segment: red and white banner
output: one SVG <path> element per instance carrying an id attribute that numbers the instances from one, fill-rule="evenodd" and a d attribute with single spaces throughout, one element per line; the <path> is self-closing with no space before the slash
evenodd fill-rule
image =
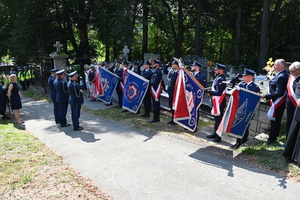
<path id="1" fill-rule="evenodd" d="M 290 74 L 290 78 L 289 76 L 287 87 L 288 95 L 291 101 L 296 108 L 297 105 L 297 98 L 293 88 L 293 82 L 295 81 L 295 77 L 291 75 Z"/>
<path id="2" fill-rule="evenodd" d="M 215 116 L 220 116 L 220 106 L 222 102 L 226 95 L 226 90 L 224 90 L 221 96 L 212 96 L 212 105 L 211 114 Z M 212 86 L 212 90 L 214 91 L 214 89 Z"/>
<path id="3" fill-rule="evenodd" d="M 178 76 L 176 82 L 174 90 L 174 94 L 172 106 L 174 111 L 174 119 L 180 120 L 189 119 L 190 117 L 190 113 L 188 108 L 188 104 L 185 93 L 185 87 L 184 74 L 184 70 L 180 68 L 178 72 Z"/>
<path id="4" fill-rule="evenodd" d="M 161 80 L 156 90 L 155 90 L 152 85 L 150 88 L 152 97 L 156 100 L 154 101 L 159 101 L 162 90 L 162 82 Z"/>

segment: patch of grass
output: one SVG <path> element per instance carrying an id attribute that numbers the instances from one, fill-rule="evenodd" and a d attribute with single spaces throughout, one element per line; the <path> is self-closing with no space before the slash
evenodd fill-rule
<path id="1" fill-rule="evenodd" d="M 288 176 L 297 177 L 299 178 L 299 174 L 297 174 L 297 170 L 293 170 L 293 168 L 298 168 L 296 165 L 287 163 L 282 155 L 284 150 L 284 149 L 280 147 L 281 143 L 279 140 L 275 142 L 268 146 L 262 141 L 256 141 L 253 145 L 246 147 L 241 147 L 238 151 L 245 154 L 250 155 L 255 161 L 256 162 L 267 169 L 277 172 L 289 172 Z"/>
<path id="2" fill-rule="evenodd" d="M 69 169 L 62 161 L 62 156 L 57 155 L 49 149 L 35 137 L 27 133 L 26 131 L 17 129 L 12 123 L 8 123 L 4 121 L 0 121 L 0 150 L 1 154 L 0 159 L 0 199 L 14 196 L 14 191 L 21 200 L 20 193 L 23 193 L 18 190 L 26 190 L 26 198 L 30 199 L 37 194 L 33 192 L 38 188 L 42 191 L 48 191 L 57 189 L 58 193 L 60 193 L 56 198 L 61 199 L 65 199 L 65 194 L 60 192 L 64 191 L 58 186 L 60 183 L 65 184 L 74 189 L 81 187 L 81 193 L 92 199 L 102 199 L 103 196 L 96 187 L 83 178 L 77 178 L 79 177 L 77 173 Z M 27 192 L 31 193 L 30 188 L 32 188 L 32 194 L 31 198 L 29 197 Z M 68 194 L 72 200 L 77 198 Z M 53 199 L 50 195 L 49 199 Z M 96 195 L 100 198 L 95 198 Z M 95 188 L 92 190 L 89 188 Z"/>
<path id="3" fill-rule="evenodd" d="M 49 96 L 45 95 L 41 95 L 37 94 L 34 90 L 31 89 L 33 88 L 29 88 L 29 90 L 27 90 L 24 92 L 22 94 L 27 97 L 31 98 L 35 100 L 45 101 L 48 102 L 52 102 L 51 98 Z"/>

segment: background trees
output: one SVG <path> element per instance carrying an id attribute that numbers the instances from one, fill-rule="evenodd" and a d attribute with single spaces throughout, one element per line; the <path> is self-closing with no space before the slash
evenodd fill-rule
<path id="1" fill-rule="evenodd" d="M 179 57 L 185 55 L 195 55 L 206 57 L 210 60 L 236 66 L 243 64 L 258 70 L 264 66 L 269 57 L 278 58 L 284 58 L 288 61 L 299 60 L 300 38 L 298 29 L 300 21 L 300 0 L 166 0 L 54 0 L 32 1 L 26 0 L 0 0 L 0 26 L 1 46 L 0 53 L 1 57 L 8 55 L 17 59 L 20 64 L 33 60 L 38 60 L 41 55 L 48 55 L 54 51 L 53 44 L 59 39 L 64 45 L 64 50 L 74 62 L 83 57 L 89 57 L 95 60 L 111 60 L 117 59 L 125 44 L 131 49 L 130 60 L 143 60 L 143 53 L 150 53 L 161 54 L 161 61 L 170 61 L 173 56 Z"/>

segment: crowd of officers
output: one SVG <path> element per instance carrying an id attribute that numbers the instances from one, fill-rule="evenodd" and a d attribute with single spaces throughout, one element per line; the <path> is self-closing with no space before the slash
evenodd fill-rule
<path id="1" fill-rule="evenodd" d="M 136 61 L 133 65 L 133 71 L 148 80 L 150 85 L 143 101 L 144 107 L 144 113 L 139 117 L 149 118 L 152 110 L 153 116 L 149 122 L 152 123 L 160 122 L 160 92 L 166 88 L 169 96 L 169 106 L 171 110 L 172 116 L 168 124 L 173 125 L 177 125 L 174 121 L 174 112 L 172 107 L 175 85 L 178 76 L 178 72 L 181 64 L 176 59 L 171 63 L 161 67 L 161 62 L 157 59 L 153 59 L 151 63 L 147 60 L 142 65 Z M 77 74 L 70 74 L 69 76 L 71 79 L 68 84 L 64 79 L 64 71 L 57 72 L 55 69 L 51 71 L 52 74 L 48 81 L 51 89 L 51 95 L 54 105 L 54 109 L 55 121 L 63 127 L 68 126 L 65 118 L 68 102 L 73 105 L 72 114 L 73 126 L 74 130 L 79 130 L 83 129 L 79 124 L 78 119 L 80 115 L 80 106 L 83 102 L 82 94 L 80 90 L 85 87 L 71 80 L 77 80 Z M 202 86 L 204 93 L 208 94 L 211 98 L 211 113 L 214 117 L 214 132 L 210 135 L 206 136 L 216 142 L 220 142 L 221 138 L 216 132 L 222 119 L 226 106 L 226 96 L 227 81 L 225 76 L 226 66 L 221 64 L 217 63 L 214 70 L 215 76 L 211 87 L 207 87 L 207 81 L 205 75 L 201 74 L 202 64 L 195 60 L 191 67 L 191 73 Z M 287 93 L 287 84 L 289 76 L 285 68 L 286 62 L 282 59 L 275 60 L 274 69 L 276 73 L 274 78 L 270 80 L 269 89 L 268 94 L 261 94 L 261 97 L 274 102 L 279 98 Z M 118 96 L 118 104 L 115 108 L 122 108 L 123 90 L 125 79 L 126 71 L 132 69 L 128 68 L 129 62 L 125 61 L 121 64 L 110 65 L 106 60 L 102 66 L 96 65 L 91 67 L 102 67 L 116 74 L 119 78 L 119 82 L 116 88 L 116 92 Z M 231 81 L 232 84 L 256 93 L 260 93 L 260 89 L 254 82 L 254 77 L 256 73 L 252 70 L 248 69 L 244 69 L 244 73 Z M 275 110 L 275 119 L 271 121 L 271 132 L 266 143 L 268 145 L 275 141 L 279 133 L 282 115 L 287 103 L 285 102 L 277 106 Z M 292 89 L 296 91 L 296 85 L 300 78 L 300 64 L 294 63 L 290 67 L 290 73 L 294 78 L 294 84 Z M 242 139 L 237 139 L 236 143 L 230 147 L 234 148 L 239 148 L 239 146 L 246 142 L 249 134 L 249 124 Z M 289 103 L 289 97 L 287 94 L 288 111 L 288 116 L 294 116 L 295 106 Z M 293 117 L 288 117 L 287 136 Z M 167 74 L 168 83 L 163 83 L 162 74 Z M 88 73 L 95 73 L 95 70 L 92 70 Z M 143 70 L 140 69 L 143 65 Z M 121 111 L 126 113 L 126 110 Z M 113 105 L 111 103 L 106 105 Z"/>

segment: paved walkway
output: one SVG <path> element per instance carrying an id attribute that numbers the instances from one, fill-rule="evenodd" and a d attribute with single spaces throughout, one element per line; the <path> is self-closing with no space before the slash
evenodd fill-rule
<path id="1" fill-rule="evenodd" d="M 73 131 L 72 127 L 61 128 L 54 123 L 52 103 L 31 101 L 30 99 L 22 97 L 23 108 L 20 115 L 25 122 L 26 129 L 32 133 L 48 146 L 64 157 L 70 166 L 85 176 L 92 179 L 109 195 L 115 199 L 134 200 L 154 200 L 218 199 L 297 199 L 300 194 L 300 185 L 293 182 L 276 174 L 265 171 L 237 158 L 233 159 L 233 151 L 225 149 L 210 143 L 194 141 L 185 136 L 174 134 L 148 132 L 121 125 L 115 122 L 108 120 L 83 112 L 80 119 L 81 125 L 85 127 L 83 131 Z M 86 97 L 85 106 L 95 109 L 103 109 L 107 108 L 102 102 L 89 102 Z M 68 114 L 68 122 L 71 123 L 70 108 Z M 231 142 L 222 142 L 225 146 Z"/>

